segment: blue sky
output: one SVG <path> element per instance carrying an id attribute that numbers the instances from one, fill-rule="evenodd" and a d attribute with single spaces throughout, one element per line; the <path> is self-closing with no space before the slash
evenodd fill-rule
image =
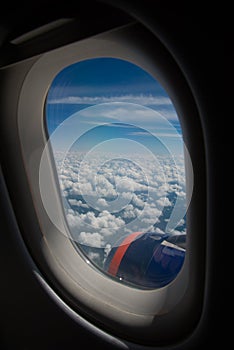
<path id="1" fill-rule="evenodd" d="M 152 143 L 154 138 L 159 137 L 177 153 L 182 151 L 182 142 L 180 125 L 176 112 L 168 95 L 159 83 L 150 75 L 139 67 L 129 62 L 113 58 L 100 58 L 81 61 L 66 68 L 57 75 L 50 88 L 47 99 L 46 108 L 46 120 L 50 136 L 58 126 L 64 125 L 63 130 L 57 139 L 56 148 L 62 148 L 73 134 L 79 130 L 77 136 L 82 136 L 83 143 L 78 142 L 81 147 L 88 149 L 97 142 L 101 142 L 109 138 L 127 138 L 144 144 L 148 148 Z M 86 124 L 86 128 L 80 128 L 81 124 Z M 100 127 L 103 123 L 108 125 Z M 86 135 L 86 142 L 83 141 Z"/>

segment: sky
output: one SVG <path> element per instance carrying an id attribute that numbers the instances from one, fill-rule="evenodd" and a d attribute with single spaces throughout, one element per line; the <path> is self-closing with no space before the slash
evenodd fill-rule
<path id="1" fill-rule="evenodd" d="M 112 58 L 97 58 L 79 62 L 68 67 L 61 71 L 55 78 L 48 93 L 46 107 L 46 121 L 48 132 L 50 136 L 58 126 L 63 124 L 62 138 L 61 136 L 54 147 L 61 150 L 65 148 L 65 139 L 69 140 L 74 132 L 79 129 L 80 124 L 86 122 L 89 128 L 83 129 L 87 141 L 97 139 L 97 143 L 109 133 L 113 137 L 133 139 L 147 145 L 152 141 L 152 136 L 159 136 L 171 145 L 175 153 L 182 152 L 181 143 L 181 127 L 175 109 L 168 95 L 156 79 L 136 65 L 123 60 Z M 91 127 L 96 129 L 90 133 Z M 108 123 L 108 128 L 103 126 Z M 96 127 L 102 124 L 102 128 Z M 84 136 L 82 146 L 84 148 Z M 87 143 L 86 149 L 89 147 Z"/>

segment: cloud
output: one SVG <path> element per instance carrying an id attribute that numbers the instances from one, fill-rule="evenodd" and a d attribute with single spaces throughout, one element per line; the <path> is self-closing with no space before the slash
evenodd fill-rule
<path id="1" fill-rule="evenodd" d="M 160 96 L 146 95 L 141 94 L 139 95 L 134 95 L 128 94 L 130 95 L 110 96 L 70 96 L 59 98 L 49 100 L 47 104 L 69 104 L 90 105 L 106 103 L 115 102 L 123 102 L 139 104 L 145 106 L 151 105 L 152 106 L 172 106 L 172 103 L 169 97 Z"/>
<path id="2" fill-rule="evenodd" d="M 169 199 L 167 198 L 169 197 L 162 197 L 156 201 L 157 203 L 158 204 L 162 207 L 166 206 L 170 206 L 172 205 Z"/>
<path id="3" fill-rule="evenodd" d="M 108 204 L 104 198 L 99 198 L 97 201 L 98 205 L 99 205 L 103 207 L 107 207 L 108 205 Z"/>
<path id="4" fill-rule="evenodd" d="M 175 127 L 174 124 L 178 125 L 178 118 L 175 111 L 171 114 L 172 109 L 169 105 L 167 111 L 170 115 L 162 113 L 162 109 L 146 107 L 142 105 L 131 103 L 115 102 L 92 105 L 88 108 L 78 109 L 77 112 L 71 115 L 62 122 L 54 131 L 50 137 L 50 141 L 54 149 L 63 150 L 68 151 L 77 141 L 82 139 L 82 141 L 78 146 L 86 147 L 93 146 L 96 137 L 100 137 L 102 132 L 103 140 L 112 142 L 116 139 L 114 136 L 114 129 L 110 131 L 110 126 L 117 127 L 117 123 L 119 128 L 117 135 L 130 142 L 130 139 L 134 139 L 134 134 L 128 137 L 126 129 L 129 126 L 129 131 L 142 132 L 147 129 L 154 137 L 154 147 L 163 154 L 167 154 L 171 152 L 183 153 L 182 145 L 183 141 L 180 130 Z M 89 139 L 90 132 L 94 138 Z M 108 139 L 108 132 L 112 131 Z M 111 150 L 115 147 L 114 143 Z M 121 144 L 118 145 L 121 149 Z"/>
<path id="5" fill-rule="evenodd" d="M 87 208 L 87 209 L 89 208 L 88 205 L 84 203 L 80 200 L 74 199 L 68 199 L 68 201 L 70 205 L 79 207 L 83 208 Z"/>
<path id="6" fill-rule="evenodd" d="M 106 244 L 104 251 L 105 257 L 106 258 L 109 254 L 111 250 L 112 247 L 111 244 Z"/>
<path id="7" fill-rule="evenodd" d="M 167 137 L 180 138 L 181 140 L 181 134 L 179 134 L 176 130 L 171 128 L 170 131 L 171 132 L 164 132 L 160 130 L 159 131 L 150 133 L 146 131 L 141 131 L 131 132 L 127 134 L 130 136 L 136 136 L 153 137 L 151 136 L 160 137 Z"/>
<path id="8" fill-rule="evenodd" d="M 131 204 L 130 204 L 126 206 L 123 212 L 122 217 L 124 219 L 135 219 L 138 213 L 138 210 Z"/>
<path id="9" fill-rule="evenodd" d="M 147 191 L 148 189 L 148 188 L 147 184 L 141 184 L 137 182 L 133 179 L 126 176 L 120 177 L 121 176 L 117 176 L 116 181 L 116 186 L 118 193 L 126 192 L 130 192 L 132 193 L 136 191 Z"/>
<path id="10" fill-rule="evenodd" d="M 105 153 L 95 154 L 95 157 L 85 158 L 83 162 L 78 161 L 82 158 L 80 152 L 70 152 L 62 162 L 62 153 L 58 153 L 58 173 L 61 185 L 61 189 L 68 205 L 65 209 L 68 224 L 75 241 L 90 247 L 102 248 L 114 246 L 120 237 L 131 232 L 150 230 L 160 233 L 164 232 L 162 228 L 164 219 L 161 215 L 164 207 L 171 208 L 174 204 L 170 199 L 173 194 L 180 199 L 180 208 L 185 207 L 185 188 L 184 165 L 182 157 L 177 164 L 167 156 L 159 156 L 156 162 L 152 162 L 150 157 L 135 154 L 135 161 L 126 159 L 120 153 L 118 156 Z M 185 221 L 181 216 L 179 230 L 185 232 Z M 115 212 L 111 211 L 116 201 L 119 206 Z M 92 256 L 95 261 L 99 259 Z M 172 228 L 171 232 L 175 234 Z"/>
<path id="11" fill-rule="evenodd" d="M 156 208 L 149 203 L 146 203 L 144 209 L 144 211 L 141 217 L 140 218 L 143 223 L 147 223 L 147 225 L 151 225 L 155 224 L 158 220 L 162 212 L 162 211 Z"/>
<path id="12" fill-rule="evenodd" d="M 177 138 L 181 139 L 181 134 L 173 132 L 169 133 L 157 132 L 158 133 L 153 133 L 154 136 L 162 138 Z"/>
<path id="13" fill-rule="evenodd" d="M 103 237 L 100 233 L 96 232 L 92 233 L 88 232 L 81 232 L 79 235 L 79 243 L 88 246 L 100 248 L 104 246 L 104 242 Z"/>
<path id="14" fill-rule="evenodd" d="M 138 101 L 131 102 L 109 101 L 111 102 L 92 105 L 87 108 L 82 109 L 71 117 L 65 122 L 69 124 L 72 121 L 73 127 L 76 122 L 76 118 L 80 125 L 83 123 L 89 125 L 99 125 L 107 123 L 122 123 L 122 127 L 127 124 L 133 125 L 137 128 L 145 129 L 157 135 L 158 131 L 162 132 L 162 129 L 167 130 L 165 134 L 181 135 L 172 124 L 175 120 L 178 124 L 178 116 L 173 106 L 169 104 L 161 105 L 160 108 L 156 104 L 149 106 Z M 143 130 L 139 130 L 140 133 Z"/>
<path id="15" fill-rule="evenodd" d="M 156 227 L 154 232 L 161 234 L 162 234 L 166 233 L 160 229 L 161 228 Z"/>
<path id="16" fill-rule="evenodd" d="M 94 233 L 98 231 L 102 236 L 103 241 L 107 237 L 109 237 L 116 233 L 117 230 L 125 225 L 125 223 L 123 219 L 112 214 L 105 210 L 104 210 L 97 215 L 92 211 L 92 208 L 89 209 L 91 210 L 86 213 L 80 213 L 74 211 L 68 210 L 66 217 L 70 228 L 75 235 L 75 239 L 80 242 L 79 232 L 87 231 L 90 233 Z M 83 241 L 82 236 L 82 243 Z"/>

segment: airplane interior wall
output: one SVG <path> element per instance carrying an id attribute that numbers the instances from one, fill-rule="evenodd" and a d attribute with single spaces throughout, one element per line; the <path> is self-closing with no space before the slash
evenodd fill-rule
<path id="1" fill-rule="evenodd" d="M 207 180 L 206 225 L 206 242 L 205 291 L 201 319 L 193 333 L 180 343 L 164 347 L 164 349 L 187 350 L 197 350 L 205 347 L 228 348 L 232 345 L 233 275 L 232 246 L 232 197 L 231 193 L 233 178 L 232 161 L 233 157 L 230 132 L 233 110 L 233 64 L 234 60 L 233 43 L 234 31 L 231 4 L 225 1 L 221 3 L 199 4 L 195 2 L 182 1 L 176 2 L 151 0 L 137 1 L 132 0 L 120 1 L 116 0 L 63 2 L 41 0 L 37 2 L 23 2 L 6 3 L 0 14 L 0 66 L 5 66 L 8 61 L 12 62 L 21 55 L 9 44 L 10 40 L 39 25 L 55 19 L 70 16 L 79 16 L 81 11 L 93 18 L 100 16 L 99 24 L 109 15 L 109 24 L 117 7 L 116 13 L 125 12 L 143 24 L 159 38 L 172 55 L 183 73 L 194 96 L 201 120 L 204 138 Z M 59 307 L 53 292 L 42 288 L 35 275 L 37 267 L 26 247 L 20 231 L 24 225 L 14 213 L 19 212 L 14 199 L 17 195 L 17 182 L 22 181 L 22 192 L 25 188 L 25 203 L 20 203 L 27 210 L 27 193 L 25 179 L 19 177 L 22 166 L 17 157 L 21 150 L 14 145 L 14 136 L 17 131 L 16 120 L 12 117 L 12 129 L 10 118 L 15 112 L 11 107 L 11 96 L 5 96 L 4 88 L 12 76 L 2 75 L 0 69 L 0 154 L 1 158 L 0 191 L 1 200 L 0 205 L 0 271 L 1 277 L 0 292 L 0 349 L 7 350 L 17 349 L 22 350 L 59 350 L 92 348 L 106 350 L 119 349 L 144 350 L 143 346 L 129 342 L 123 342 L 112 334 L 103 335 L 103 331 L 78 318 L 70 312 L 65 312 L 67 306 Z M 194 129 L 193 146 L 196 151 L 196 131 Z M 14 167 L 8 158 L 14 154 L 15 163 Z M 17 101 L 17 95 L 13 90 L 12 99 Z M 54 47 L 52 37 L 48 46 Z M 148 348 L 161 349 L 157 345 Z M 5 107 L 8 100 L 9 110 Z M 25 55 L 30 54 L 25 48 Z"/>

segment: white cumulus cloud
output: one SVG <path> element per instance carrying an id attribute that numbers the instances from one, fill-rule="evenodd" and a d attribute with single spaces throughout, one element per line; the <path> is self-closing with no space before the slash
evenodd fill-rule
<path id="1" fill-rule="evenodd" d="M 163 207 L 172 207 L 171 194 L 179 198 L 181 209 L 185 204 L 185 183 L 183 158 L 175 164 L 169 157 L 159 156 L 157 164 L 142 155 L 136 156 L 135 164 L 124 159 L 120 153 L 116 159 L 116 155 L 98 154 L 93 157 L 80 161 L 85 157 L 77 152 L 72 152 L 63 160 L 64 155 L 60 151 L 56 160 L 61 189 L 68 205 L 65 209 L 68 224 L 75 241 L 89 247 L 103 248 L 107 253 L 123 235 L 148 229 L 153 232 L 164 233 L 160 225 L 162 220 L 169 223 L 169 219 L 161 219 Z M 184 230 L 185 220 L 181 217 L 177 226 Z M 110 211 L 114 203 L 121 204 L 116 212 Z M 101 260 L 96 251 L 91 259 L 96 261 Z M 177 227 L 171 230 L 172 235 L 176 233 Z"/>

